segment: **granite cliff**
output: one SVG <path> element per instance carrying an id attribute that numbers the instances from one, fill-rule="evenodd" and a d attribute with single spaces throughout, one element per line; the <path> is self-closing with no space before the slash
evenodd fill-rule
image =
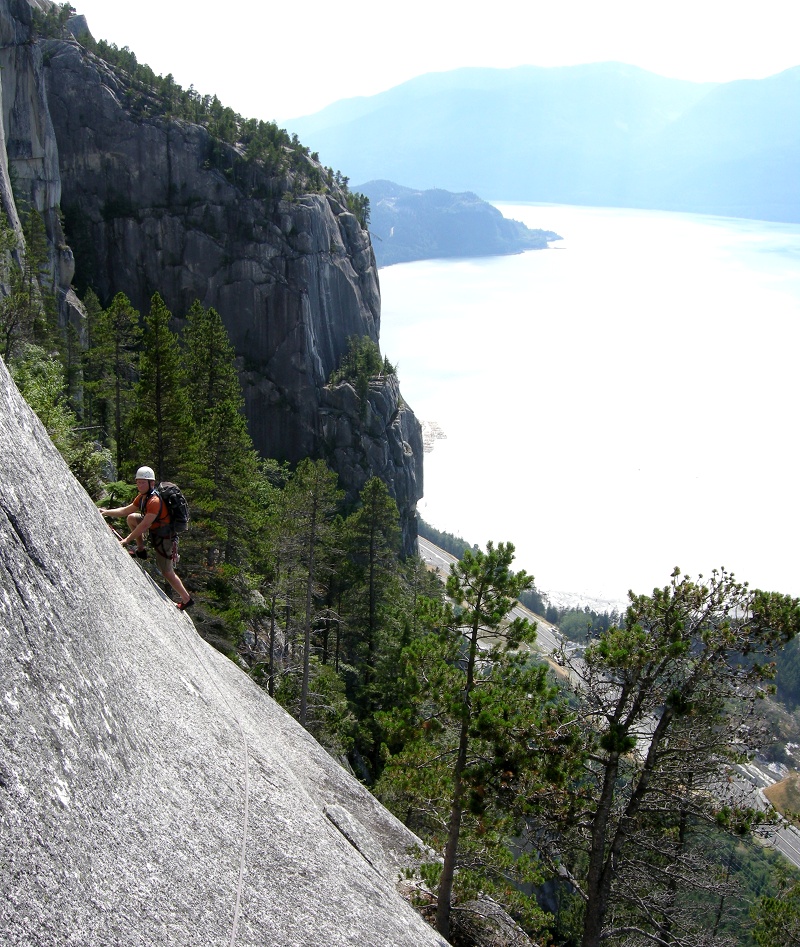
<path id="1" fill-rule="evenodd" d="M 0 504 L 0 891 L 0 942 L 11 945 L 117 947 L 163 945 L 271 945 L 282 947 L 390 944 L 411 947 L 446 943 L 402 900 L 396 885 L 404 868 L 413 866 L 407 849 L 418 841 L 236 666 L 198 638 L 192 624 L 121 549 L 14 386 L 0 360 L 0 460 L 5 474 Z"/>
<path id="2" fill-rule="evenodd" d="M 63 325 L 68 319 L 80 330 L 81 308 L 72 286 L 92 287 L 105 304 L 120 290 L 143 312 L 156 289 L 177 318 L 197 299 L 220 312 L 236 350 L 250 430 L 256 447 L 263 455 L 295 462 L 305 456 L 324 457 L 335 468 L 351 500 L 371 475 L 381 476 L 398 503 L 407 552 L 415 548 L 416 502 L 422 494 L 422 444 L 419 424 L 391 378 L 372 384 L 365 409 L 349 391 L 327 385 L 354 335 L 379 342 L 380 294 L 375 260 L 368 234 L 347 207 L 346 196 L 337 185 L 304 194 L 291 174 L 278 174 L 244 157 L 241 149 L 216 141 L 202 125 L 154 114 L 141 105 L 147 96 L 122 70 L 112 68 L 73 38 L 37 38 L 32 29 L 32 10 L 51 7 L 45 0 L 0 0 L 0 89 L 3 107 L 0 194 L 7 216 L 19 232 L 18 199 L 34 205 L 44 218 L 51 251 L 51 275 Z M 78 36 L 85 35 L 86 21 L 77 16 L 70 26 Z"/>

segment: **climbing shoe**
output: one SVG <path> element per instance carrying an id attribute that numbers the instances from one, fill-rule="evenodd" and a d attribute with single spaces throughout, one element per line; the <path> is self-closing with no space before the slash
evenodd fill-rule
<path id="1" fill-rule="evenodd" d="M 143 548 L 144 549 L 139 549 L 129 550 L 129 555 L 133 558 L 146 559 L 148 558 L 148 554 L 147 550 Z"/>
<path id="2" fill-rule="evenodd" d="M 186 603 L 180 602 L 176 605 L 179 610 L 185 610 L 189 608 L 194 605 L 194 601 L 191 597 Z"/>

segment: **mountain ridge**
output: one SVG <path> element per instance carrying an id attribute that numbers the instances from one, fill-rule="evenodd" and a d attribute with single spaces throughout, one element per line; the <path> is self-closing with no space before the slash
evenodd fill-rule
<path id="1" fill-rule="evenodd" d="M 699 83 L 670 79 L 621 63 L 551 68 L 525 66 L 502 70 L 476 67 L 422 76 L 367 99 L 343 100 L 313 115 L 291 120 L 290 127 L 318 150 L 323 160 L 347 167 L 352 180 L 390 179 L 418 189 L 437 187 L 453 191 L 473 191 L 490 200 L 521 201 L 639 207 L 791 221 L 800 220 L 800 186 L 789 170 L 800 162 L 800 66 L 761 80 L 741 80 L 730 83 Z M 702 200 L 703 187 L 711 195 Z"/>

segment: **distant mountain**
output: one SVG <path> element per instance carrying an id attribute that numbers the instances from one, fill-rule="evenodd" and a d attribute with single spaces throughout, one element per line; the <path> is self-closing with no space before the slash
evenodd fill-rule
<path id="1" fill-rule="evenodd" d="M 352 180 L 392 179 L 418 189 L 443 188 L 457 192 L 474 191 L 489 199 L 657 208 L 800 222 L 800 66 L 766 79 L 719 83 L 694 83 L 661 77 L 632 66 L 608 63 L 549 69 L 527 66 L 507 70 L 471 68 L 421 76 L 376 96 L 341 101 L 312 116 L 288 121 L 286 126 L 320 154 L 323 164 L 346 169 Z"/>
<path id="2" fill-rule="evenodd" d="M 352 187 L 354 191 L 365 194 L 370 200 L 370 230 L 374 252 L 379 266 L 431 258 L 488 256 L 515 253 L 528 249 L 546 248 L 549 241 L 560 239 L 558 235 L 550 231 L 531 229 L 521 222 L 505 218 L 497 208 L 469 192 L 457 194 L 439 189 L 421 191 L 399 185 L 389 181 L 379 180 Z"/>

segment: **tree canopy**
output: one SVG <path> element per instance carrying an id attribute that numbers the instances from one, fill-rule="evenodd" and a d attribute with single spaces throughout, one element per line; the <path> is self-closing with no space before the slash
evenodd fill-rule
<path id="1" fill-rule="evenodd" d="M 622 625 L 601 633 L 581 657 L 568 662 L 575 678 L 586 754 L 582 777 L 573 786 L 573 804 L 558 822 L 561 834 L 553 843 L 583 903 L 582 947 L 628 938 L 672 945 L 711 943 L 719 923 L 709 923 L 709 906 L 724 898 L 724 881 L 711 856 L 714 832 L 746 833 L 764 817 L 740 790 L 735 766 L 758 748 L 764 736 L 756 709 L 775 673 L 774 654 L 800 630 L 800 602 L 788 596 L 751 589 L 723 570 L 694 581 L 676 569 L 669 584 L 647 596 L 632 596 Z"/>

